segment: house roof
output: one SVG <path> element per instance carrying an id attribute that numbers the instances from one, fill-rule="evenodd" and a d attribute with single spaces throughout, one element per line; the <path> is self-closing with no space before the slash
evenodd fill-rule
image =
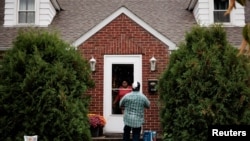
<path id="1" fill-rule="evenodd" d="M 60 32 L 62 38 L 68 42 L 73 44 L 83 36 L 94 28 L 101 23 L 111 15 L 117 11 L 122 7 L 124 7 L 138 18 L 155 30 L 157 32 L 173 43 L 177 45 L 180 41 L 184 39 L 186 33 L 196 22 L 192 13 L 192 12 L 187 10 L 190 0 L 71 0 L 73 1 L 65 0 L 57 0 L 58 4 L 62 10 L 58 12 L 53 21 L 47 28 L 56 30 Z M 18 27 L 3 27 L 4 13 L 4 1 L 0 0 L 0 50 L 4 50 L 11 47 L 11 43 L 17 34 Z M 226 29 L 228 33 L 228 38 L 230 42 L 234 45 L 239 46 L 241 41 L 242 35 L 241 36 L 242 27 L 228 27 Z M 249 16 L 246 20 L 250 19 Z"/>
<path id="2" fill-rule="evenodd" d="M 157 31 L 149 25 L 139 18 L 137 16 L 131 12 L 125 7 L 121 7 L 116 11 L 106 18 L 101 22 L 92 28 L 86 33 L 75 41 L 73 44 L 76 48 L 96 33 L 111 22 L 119 16 L 119 15 L 124 14 L 135 22 L 150 33 L 151 34 L 164 43 L 169 46 L 169 50 L 175 50 L 176 48 L 176 47 L 175 43 L 174 43 L 163 35 Z"/>

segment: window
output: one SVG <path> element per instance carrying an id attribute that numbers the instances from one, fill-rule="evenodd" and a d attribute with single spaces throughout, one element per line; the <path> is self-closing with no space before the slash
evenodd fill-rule
<path id="1" fill-rule="evenodd" d="M 18 18 L 18 23 L 35 23 L 35 0 L 18 0 L 20 1 L 19 5 Z"/>
<path id="2" fill-rule="evenodd" d="M 122 86 L 123 81 L 127 81 L 127 85 L 129 86 L 133 83 L 134 75 L 134 65 L 132 64 L 112 64 L 112 98 L 112 102 L 115 102 L 113 106 L 112 107 L 112 114 L 122 114 L 122 111 L 119 106 L 119 102 L 121 97 L 119 95 L 120 86 Z M 128 91 L 129 90 L 125 89 L 126 90 L 121 93 L 124 94 L 128 92 Z"/>
<path id="3" fill-rule="evenodd" d="M 225 23 L 226 22 L 230 22 L 230 15 L 226 15 L 226 17 L 224 14 L 226 11 L 229 5 L 229 0 L 214 0 L 214 20 L 215 24 L 217 22 L 218 24 L 218 22 L 222 23 L 221 22 Z"/>

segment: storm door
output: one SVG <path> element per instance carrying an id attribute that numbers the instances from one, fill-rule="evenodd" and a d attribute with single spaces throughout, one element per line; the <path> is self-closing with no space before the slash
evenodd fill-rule
<path id="1" fill-rule="evenodd" d="M 134 80 L 141 82 L 142 78 L 142 60 L 141 55 L 105 55 L 104 58 L 104 103 L 103 107 L 104 112 L 103 112 L 107 122 L 106 126 L 104 128 L 104 132 L 111 133 L 122 133 L 124 124 L 123 123 L 123 115 L 120 108 L 119 109 L 118 103 L 115 105 L 113 105 L 114 100 L 118 94 L 119 87 L 121 86 L 123 81 L 126 80 L 131 87 L 132 84 Z"/>

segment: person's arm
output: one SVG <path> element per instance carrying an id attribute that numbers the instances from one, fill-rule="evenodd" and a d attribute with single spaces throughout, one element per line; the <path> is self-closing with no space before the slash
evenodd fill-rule
<path id="1" fill-rule="evenodd" d="M 150 107 L 150 103 L 149 100 L 146 100 L 145 108 L 149 108 Z"/>
<path id="2" fill-rule="evenodd" d="M 145 106 L 145 108 L 149 108 L 150 106 L 150 102 L 146 96 L 144 94 L 145 100 L 144 108 Z"/>
<path id="3" fill-rule="evenodd" d="M 113 100 L 113 105 L 114 105 L 118 102 L 119 98 L 119 96 L 118 94 L 115 98 L 114 102 Z"/>
<path id="4" fill-rule="evenodd" d="M 114 100 L 112 105 L 114 106 L 118 103 L 116 102 L 119 102 L 120 97 L 119 93 L 120 95 L 120 88 L 122 87 L 119 87 L 119 91 L 118 89 L 117 94 Z"/>
<path id="5" fill-rule="evenodd" d="M 122 108 L 126 105 L 125 104 L 126 98 L 125 100 L 126 95 L 124 96 L 123 97 L 120 101 L 119 103 L 119 107 Z"/>

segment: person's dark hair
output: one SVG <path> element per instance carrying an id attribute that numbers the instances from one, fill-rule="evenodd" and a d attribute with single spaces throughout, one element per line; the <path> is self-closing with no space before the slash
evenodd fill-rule
<path id="1" fill-rule="evenodd" d="M 135 91 L 139 91 L 140 89 L 140 83 L 136 81 L 132 84 L 132 90 Z"/>

